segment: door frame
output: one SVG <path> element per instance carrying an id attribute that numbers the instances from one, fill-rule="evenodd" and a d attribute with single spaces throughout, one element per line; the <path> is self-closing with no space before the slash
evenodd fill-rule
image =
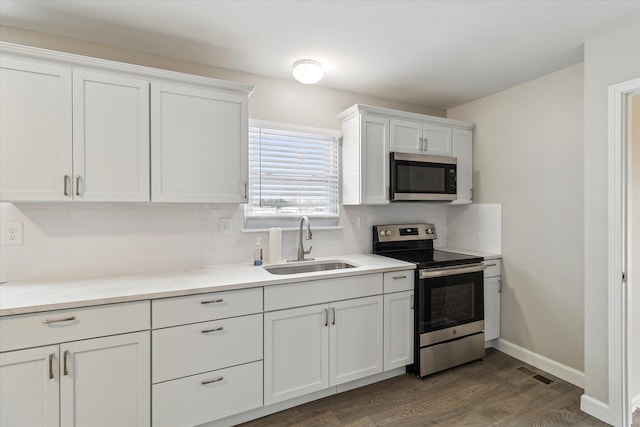
<path id="1" fill-rule="evenodd" d="M 615 426 L 631 426 L 628 376 L 628 301 L 627 294 L 628 282 L 622 281 L 622 273 L 628 274 L 627 263 L 628 257 L 626 232 L 627 228 L 628 142 L 628 100 L 631 94 L 640 91 L 640 78 L 609 86 L 608 187 L 608 314 L 609 365 L 608 369 L 609 385 L 609 401 L 610 423 Z"/>

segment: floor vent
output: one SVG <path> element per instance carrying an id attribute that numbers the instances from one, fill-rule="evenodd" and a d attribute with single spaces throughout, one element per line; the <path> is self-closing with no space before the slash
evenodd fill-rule
<path id="1" fill-rule="evenodd" d="M 517 368 L 517 370 L 524 374 L 533 378 L 545 384 L 550 384 L 554 381 L 529 369 L 523 366 Z"/>
<path id="2" fill-rule="evenodd" d="M 535 375 L 532 377 L 545 384 L 549 384 L 553 382 L 554 381 L 550 379 L 543 376 L 539 374 Z"/>
<path id="3" fill-rule="evenodd" d="M 525 367 L 522 366 L 516 369 L 526 375 L 531 376 L 533 376 L 537 374 L 533 371 Z"/>

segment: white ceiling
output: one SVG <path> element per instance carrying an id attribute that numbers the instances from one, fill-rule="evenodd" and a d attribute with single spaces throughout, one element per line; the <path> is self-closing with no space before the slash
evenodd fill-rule
<path id="1" fill-rule="evenodd" d="M 321 61 L 326 67 L 325 77 L 318 85 L 428 106 L 444 108 L 458 105 L 582 61 L 584 42 L 640 20 L 640 1 L 552 1 L 280 1 L 108 0 L 60 1 L 0 0 L 0 24 L 20 28 L 290 80 L 293 61 L 307 57 Z"/>

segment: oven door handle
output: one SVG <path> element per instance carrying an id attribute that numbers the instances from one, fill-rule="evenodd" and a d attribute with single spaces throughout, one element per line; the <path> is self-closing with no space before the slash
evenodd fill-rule
<path id="1" fill-rule="evenodd" d="M 458 266 L 445 268 L 435 268 L 432 270 L 420 270 L 419 275 L 420 279 L 425 279 L 441 277 L 454 275 L 468 273 L 478 272 L 483 271 L 487 266 L 483 263 L 479 263 L 462 267 Z"/>

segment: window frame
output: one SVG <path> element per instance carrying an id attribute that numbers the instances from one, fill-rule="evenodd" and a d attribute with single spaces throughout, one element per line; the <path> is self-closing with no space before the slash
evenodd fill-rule
<path id="1" fill-rule="evenodd" d="M 279 227 L 285 229 L 297 229 L 300 217 L 304 215 L 308 216 L 314 229 L 323 228 L 340 228 L 341 188 L 341 132 L 335 129 L 317 128 L 262 120 L 250 119 L 249 124 L 249 130 L 257 128 L 311 135 L 316 135 L 336 139 L 336 156 L 337 190 L 336 215 L 319 215 L 311 213 L 296 213 L 277 215 L 261 215 L 251 213 L 251 190 L 252 186 L 251 177 L 251 161 L 249 156 L 248 163 L 248 200 L 244 207 L 244 216 L 245 230 L 250 231 L 268 229 L 272 227 Z M 251 144 L 249 140 L 248 155 L 251 156 Z"/>

